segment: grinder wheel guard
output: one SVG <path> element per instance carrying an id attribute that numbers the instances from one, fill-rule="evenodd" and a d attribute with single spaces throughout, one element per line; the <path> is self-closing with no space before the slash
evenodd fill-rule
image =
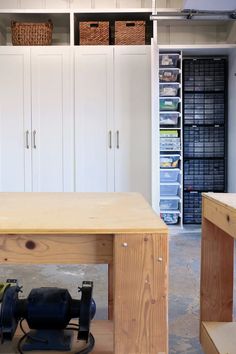
<path id="1" fill-rule="evenodd" d="M 82 299 L 78 300 L 72 298 L 68 290 L 55 287 L 43 287 L 31 290 L 28 298 L 23 299 L 19 298 L 19 293 L 22 292 L 18 284 L 17 280 L 13 279 L 4 283 L 0 283 L 0 339 L 2 344 L 6 341 L 12 341 L 14 337 L 18 324 L 19 324 L 23 334 L 22 338 L 18 341 L 18 352 L 22 354 L 27 351 L 42 350 L 70 351 L 72 347 L 72 332 L 76 331 L 78 340 L 87 342 L 85 347 L 76 354 L 88 354 L 93 350 L 95 343 L 94 337 L 90 332 L 90 321 L 94 318 L 96 311 L 96 305 L 92 297 L 93 289 L 93 282 L 89 281 L 84 281 L 78 289 Z M 26 332 L 23 327 L 22 321 L 27 321 L 30 332 Z M 78 324 L 74 323 L 70 323 L 71 319 L 78 319 Z"/>

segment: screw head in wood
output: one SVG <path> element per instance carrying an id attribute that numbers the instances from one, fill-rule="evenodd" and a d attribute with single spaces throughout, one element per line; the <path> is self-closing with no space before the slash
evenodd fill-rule
<path id="1" fill-rule="evenodd" d="M 121 245 L 124 247 L 128 247 L 128 243 L 125 242 Z"/>
<path id="2" fill-rule="evenodd" d="M 163 260 L 163 258 L 161 257 L 159 257 L 157 258 L 158 262 L 162 262 Z"/>

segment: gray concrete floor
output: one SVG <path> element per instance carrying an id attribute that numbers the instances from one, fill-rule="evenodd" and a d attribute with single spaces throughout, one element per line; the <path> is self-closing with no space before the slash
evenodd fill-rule
<path id="1" fill-rule="evenodd" d="M 202 354 L 198 339 L 199 317 L 199 285 L 200 263 L 200 231 L 199 227 L 189 227 L 182 230 L 171 229 L 170 246 L 169 311 L 170 345 L 169 354 Z M 19 282 L 24 288 L 24 295 L 25 297 L 32 288 L 43 286 L 55 286 L 68 288 L 73 296 L 77 297 L 77 289 L 83 280 L 93 280 L 95 285 L 94 297 L 97 304 L 97 319 L 107 319 L 107 266 L 94 266 L 84 265 L 80 266 L 72 265 L 66 266 L 62 265 L 22 266 L 16 266 L 1 266 L 0 273 L 0 281 L 5 281 L 6 278 L 17 278 Z"/>

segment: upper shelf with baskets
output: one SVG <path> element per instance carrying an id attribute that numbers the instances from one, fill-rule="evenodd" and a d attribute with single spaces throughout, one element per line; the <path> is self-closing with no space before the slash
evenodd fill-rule
<path id="1" fill-rule="evenodd" d="M 120 10 L 101 12 L 97 10 L 91 11 L 64 10 L 66 11 L 56 10 L 45 11 L 45 9 L 35 11 L 29 10 L 0 10 L 0 46 L 21 45 L 95 45 L 113 45 L 117 44 L 132 45 L 141 45 L 150 44 L 153 33 L 153 27 L 150 18 L 151 10 L 144 9 L 137 11 L 133 8 L 133 12 Z M 37 38 L 32 38 L 32 44 L 28 43 L 30 32 L 33 28 Z M 12 42 L 12 29 L 14 32 L 15 41 Z M 12 27 L 13 22 L 17 24 Z"/>
<path id="2" fill-rule="evenodd" d="M 11 27 L 12 23 L 30 23 L 34 24 L 37 23 L 42 23 L 46 24 L 50 20 L 53 26 L 52 31 L 52 38 L 51 45 L 70 45 L 70 14 L 68 13 L 16 13 L 0 13 L 0 45 L 12 45 Z M 17 35 L 22 44 L 19 43 L 18 45 L 24 45 L 24 28 L 21 27 L 18 31 Z M 34 42 L 40 41 L 40 36 L 45 38 L 45 45 L 49 45 L 46 41 L 47 34 L 46 36 L 47 29 L 45 27 L 45 33 L 42 33 L 43 29 L 41 27 L 41 35 L 40 32 Z M 30 31 L 29 25 L 27 30 Z"/>

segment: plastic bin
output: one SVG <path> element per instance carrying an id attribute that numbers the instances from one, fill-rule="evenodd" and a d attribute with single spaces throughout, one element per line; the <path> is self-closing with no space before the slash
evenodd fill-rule
<path id="1" fill-rule="evenodd" d="M 180 171 L 179 169 L 167 170 L 162 169 L 160 172 L 160 182 L 178 182 L 179 178 Z"/>
<path id="2" fill-rule="evenodd" d="M 161 113 L 160 116 L 160 125 L 176 125 L 178 124 L 178 120 L 179 114 L 177 113 Z"/>
<path id="3" fill-rule="evenodd" d="M 179 183 L 174 183 L 176 184 L 172 183 L 174 184 L 161 184 L 160 187 L 160 195 L 163 196 L 176 196 L 178 195 L 179 187 L 180 186 Z"/>
<path id="4" fill-rule="evenodd" d="M 160 151 L 179 151 L 181 147 L 180 138 L 160 138 Z"/>
<path id="5" fill-rule="evenodd" d="M 178 210 L 179 202 L 179 200 L 177 199 L 169 199 L 165 198 L 167 199 L 160 199 L 160 209 L 163 210 Z"/>
<path id="6" fill-rule="evenodd" d="M 160 111 L 176 111 L 178 110 L 179 98 L 161 98 L 160 101 Z"/>
<path id="7" fill-rule="evenodd" d="M 178 138 L 178 131 L 176 130 L 161 130 L 160 133 L 160 137 L 163 138 Z"/>
<path id="8" fill-rule="evenodd" d="M 160 159 L 160 167 L 163 168 L 174 168 L 178 167 L 180 159 L 180 155 L 172 155 L 170 156 L 161 156 Z"/>
<path id="9" fill-rule="evenodd" d="M 161 213 L 160 215 L 163 220 L 166 224 L 172 225 L 173 224 L 177 224 L 179 221 L 179 214 L 177 213 Z"/>
<path id="10" fill-rule="evenodd" d="M 167 67 L 176 68 L 178 66 L 178 62 L 179 56 L 178 54 L 160 54 L 159 57 L 159 66 L 162 67 L 166 68 Z"/>
<path id="11" fill-rule="evenodd" d="M 175 69 L 171 70 L 166 70 L 162 69 L 164 70 L 159 70 L 159 78 L 160 82 L 177 82 L 178 78 L 179 71 L 178 69 L 174 70 Z"/>
<path id="12" fill-rule="evenodd" d="M 176 97 L 178 94 L 179 86 L 174 84 L 160 84 L 160 96 L 163 97 L 163 96 L 170 97 Z"/>

